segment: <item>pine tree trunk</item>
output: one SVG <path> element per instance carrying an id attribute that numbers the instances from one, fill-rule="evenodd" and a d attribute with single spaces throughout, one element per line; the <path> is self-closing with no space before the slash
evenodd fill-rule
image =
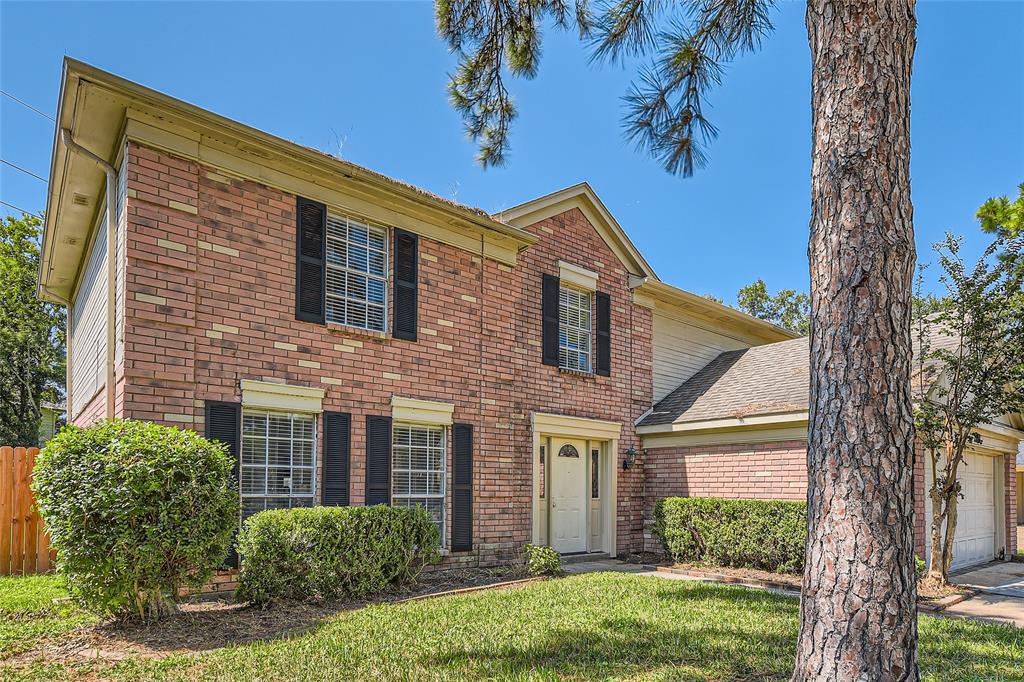
<path id="1" fill-rule="evenodd" d="M 911 339 L 911 287 L 915 258 L 909 180 L 909 104 L 911 69 L 915 43 L 914 0 L 809 0 L 806 19 L 813 62 L 812 79 L 813 139 L 810 257 L 812 312 L 810 339 L 811 385 L 808 444 L 808 540 L 794 680 L 918 680 L 913 529 L 914 430 L 910 389 Z"/>

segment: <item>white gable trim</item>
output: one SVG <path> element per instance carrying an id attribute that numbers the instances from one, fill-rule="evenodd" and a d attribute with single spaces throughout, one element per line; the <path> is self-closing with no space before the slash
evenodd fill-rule
<path id="1" fill-rule="evenodd" d="M 657 279 L 654 271 L 588 183 L 583 182 L 578 184 L 518 205 L 495 214 L 495 218 L 520 229 L 545 219 L 575 208 L 579 209 L 593 226 L 611 250 L 631 274 L 637 274 Z"/>

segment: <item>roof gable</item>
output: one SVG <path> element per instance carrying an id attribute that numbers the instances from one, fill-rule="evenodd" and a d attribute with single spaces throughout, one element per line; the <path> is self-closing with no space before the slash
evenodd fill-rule
<path id="1" fill-rule="evenodd" d="M 532 200 L 494 214 L 496 220 L 521 228 L 575 208 L 580 210 L 630 274 L 657 280 L 657 275 L 588 183 L 582 182 L 572 186 Z"/>

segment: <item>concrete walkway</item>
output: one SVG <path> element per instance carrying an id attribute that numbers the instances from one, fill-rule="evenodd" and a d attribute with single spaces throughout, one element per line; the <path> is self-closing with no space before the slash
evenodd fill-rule
<path id="1" fill-rule="evenodd" d="M 1014 625 L 1019 628 L 1024 628 L 1024 599 L 1016 597 L 982 593 L 971 598 L 947 608 L 936 615 L 963 618 L 982 621 Z"/>
<path id="2" fill-rule="evenodd" d="M 991 593 L 992 587 L 975 586 L 975 589 L 986 590 L 974 597 L 947 608 L 940 612 L 928 614 L 933 616 L 963 618 L 982 621 L 1009 624 L 1024 628 L 1024 593 L 1017 595 L 1016 590 L 1024 587 L 1024 583 L 1010 582 L 1011 593 Z M 628 573 L 670 580 L 684 580 L 706 582 L 697 577 L 654 570 L 651 566 L 632 564 L 611 559 L 571 564 L 564 566 L 566 573 L 573 574 L 606 571 Z M 997 563 L 956 576 L 957 583 L 964 584 L 967 578 L 980 582 L 987 582 L 1001 590 L 1007 590 L 1006 580 L 1024 581 L 1024 563 Z M 763 589 L 786 596 L 799 597 L 794 591 L 738 585 L 750 589 Z"/>
<path id="3" fill-rule="evenodd" d="M 1024 601 L 1024 563 L 1008 562 L 995 562 L 970 570 L 957 573 L 950 576 L 951 582 L 983 591 L 990 594 L 1017 598 Z"/>

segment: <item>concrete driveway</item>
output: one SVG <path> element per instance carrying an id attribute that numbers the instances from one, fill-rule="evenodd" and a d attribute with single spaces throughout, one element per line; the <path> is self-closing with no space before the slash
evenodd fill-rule
<path id="1" fill-rule="evenodd" d="M 1024 629 L 1024 563 L 1006 562 L 997 562 L 953 575 L 949 578 L 957 584 L 970 587 L 979 591 L 978 595 L 945 609 L 942 613 L 946 615 L 1010 623 Z"/>
<path id="2" fill-rule="evenodd" d="M 973 569 L 951 575 L 950 580 L 957 584 L 974 588 L 992 594 L 1018 598 L 1024 600 L 1024 563 L 1010 562 L 995 562 Z"/>

